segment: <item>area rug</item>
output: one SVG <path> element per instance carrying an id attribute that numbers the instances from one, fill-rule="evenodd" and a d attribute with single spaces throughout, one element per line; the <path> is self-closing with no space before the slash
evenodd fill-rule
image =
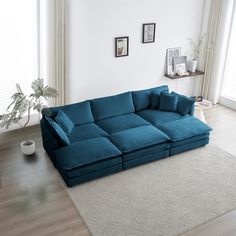
<path id="1" fill-rule="evenodd" d="M 208 221 L 235 208 L 236 208 L 236 158 L 218 147 L 213 145 L 209 145 L 201 148 L 148 164 L 71 188 L 65 188 L 81 215 L 92 235 L 97 236 L 155 236 L 160 235 L 164 236 L 180 234 L 198 225 Z"/>

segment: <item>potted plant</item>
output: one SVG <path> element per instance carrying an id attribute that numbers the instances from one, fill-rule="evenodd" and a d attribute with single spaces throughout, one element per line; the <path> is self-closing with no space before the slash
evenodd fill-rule
<path id="1" fill-rule="evenodd" d="M 12 101 L 9 105 L 5 114 L 0 115 L 0 127 L 4 127 L 7 129 L 13 124 L 18 124 L 22 131 L 25 140 L 21 144 L 21 149 L 23 154 L 28 155 L 32 155 L 35 151 L 35 143 L 33 140 L 29 140 L 26 133 L 25 129 L 29 122 L 31 117 L 31 111 L 33 110 L 39 112 L 44 107 L 43 103 L 43 99 L 47 100 L 47 98 L 59 96 L 57 92 L 54 88 L 48 86 L 44 86 L 44 79 L 38 78 L 32 82 L 31 87 L 33 91 L 30 95 L 26 95 L 22 90 L 19 84 L 16 84 L 16 92 L 11 96 Z M 26 122 L 22 119 L 26 114 Z"/>
<path id="2" fill-rule="evenodd" d="M 193 41 L 190 37 L 188 40 L 189 40 L 192 52 L 192 60 L 189 61 L 189 71 L 193 73 L 196 71 L 198 59 L 200 52 L 201 54 L 200 48 L 203 41 L 205 37 L 205 35 L 203 35 L 197 42 Z"/>

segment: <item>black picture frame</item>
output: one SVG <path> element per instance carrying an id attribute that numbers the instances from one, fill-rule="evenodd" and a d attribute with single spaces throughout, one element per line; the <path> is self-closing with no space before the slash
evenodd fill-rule
<path id="1" fill-rule="evenodd" d="M 122 37 L 116 37 L 115 40 L 115 57 L 121 57 L 128 56 L 129 54 L 129 38 L 128 36 L 124 36 Z"/>
<path id="2" fill-rule="evenodd" d="M 142 43 L 154 43 L 155 41 L 155 35 L 156 27 L 156 23 L 146 23 L 144 24 L 143 25 L 143 32 Z"/>

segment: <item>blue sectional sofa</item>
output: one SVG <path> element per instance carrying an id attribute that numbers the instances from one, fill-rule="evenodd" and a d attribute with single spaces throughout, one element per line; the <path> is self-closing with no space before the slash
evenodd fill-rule
<path id="1" fill-rule="evenodd" d="M 44 147 L 53 163 L 60 173 L 67 185 L 71 186 L 133 167 L 139 165 L 164 158 L 182 152 L 203 146 L 208 144 L 211 129 L 208 125 L 193 117 L 194 101 L 182 95 L 177 94 L 173 92 L 169 93 L 168 85 L 158 87 L 139 91 L 128 92 L 112 96 L 95 99 L 74 104 L 57 107 L 47 108 L 42 111 L 41 128 Z"/>

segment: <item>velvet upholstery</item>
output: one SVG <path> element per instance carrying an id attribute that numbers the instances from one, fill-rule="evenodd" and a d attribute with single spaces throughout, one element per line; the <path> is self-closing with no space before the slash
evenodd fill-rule
<path id="1" fill-rule="evenodd" d="M 140 156 L 134 159 L 127 161 L 123 161 L 123 168 L 124 170 L 140 165 L 165 158 L 169 156 L 169 150 L 162 150 L 164 151 L 152 152 L 148 153 L 144 153 L 145 156 Z"/>
<path id="2" fill-rule="evenodd" d="M 160 96 L 160 101 L 159 110 L 164 111 L 168 111 L 175 112 L 177 111 L 178 99 L 179 96 L 174 94 L 168 93 L 161 93 Z"/>
<path id="3" fill-rule="evenodd" d="M 154 92 L 152 92 L 151 95 L 151 104 L 150 108 L 153 109 L 158 109 L 160 104 L 160 93 Z"/>
<path id="4" fill-rule="evenodd" d="M 130 152 L 136 150 L 150 146 L 168 141 L 170 139 L 164 133 L 150 125 L 148 126 L 144 126 L 131 129 L 123 131 L 110 135 L 110 140 L 124 153 Z"/>
<path id="5" fill-rule="evenodd" d="M 177 112 L 164 111 L 160 111 L 161 101 L 159 99 L 163 93 L 168 94 L 168 85 L 158 87 L 144 90 L 125 93 L 64 106 L 44 109 L 42 113 L 43 116 L 40 122 L 41 126 L 43 141 L 43 145 L 53 163 L 60 173 L 67 186 L 72 186 L 139 165 L 170 156 L 178 153 L 207 145 L 209 141 L 209 136 L 211 128 L 199 120 L 193 117 L 194 106 L 188 98 L 181 95 L 171 94 L 178 97 L 178 101 L 184 99 L 181 107 L 177 107 Z M 164 101 L 164 106 L 169 105 Z"/>
<path id="6" fill-rule="evenodd" d="M 163 92 L 168 92 L 169 90 L 167 85 L 163 85 L 165 86 L 161 86 L 153 88 L 143 90 L 135 91 L 132 92 L 133 99 L 136 112 L 146 109 L 150 108 L 151 104 L 151 93 L 154 92 L 158 93 Z"/>
<path id="7" fill-rule="evenodd" d="M 90 123 L 88 124 L 87 124 L 76 126 L 75 125 L 70 135 L 69 136 L 70 143 L 74 143 L 76 142 L 85 140 L 94 138 L 103 137 L 107 137 L 108 135 L 106 132 L 94 123 Z"/>
<path id="8" fill-rule="evenodd" d="M 158 125 L 160 125 L 168 122 L 177 120 L 182 119 L 189 116 L 190 115 L 183 116 L 178 113 L 174 112 L 160 111 L 161 110 L 152 109 L 148 109 L 138 112 L 137 114 L 155 126 L 158 127 Z"/>
<path id="9" fill-rule="evenodd" d="M 107 159 L 119 156 L 122 154 L 107 138 L 103 137 L 98 137 L 100 138 L 96 138 L 83 141 L 72 144 L 70 146 L 64 147 L 56 151 L 56 162 L 61 166 L 63 166 L 63 170 L 70 171 L 80 167 L 84 166 Z"/>
<path id="10" fill-rule="evenodd" d="M 170 149 L 170 156 L 175 155 L 179 153 L 186 152 L 184 151 L 193 150 L 191 149 L 202 147 L 208 144 L 209 143 L 209 139 L 203 139 L 193 142 L 189 143 L 179 146 L 175 147 Z"/>
<path id="11" fill-rule="evenodd" d="M 64 112 L 70 119 L 74 125 L 79 125 L 94 122 L 94 120 L 89 101 L 85 101 L 83 102 L 78 103 L 62 106 L 49 108 L 43 109 L 42 113 L 44 116 L 44 110 L 50 109 L 49 110 L 51 111 L 51 115 L 49 116 L 54 119 L 60 110 Z"/>
<path id="12" fill-rule="evenodd" d="M 125 114 L 133 113 L 134 111 L 134 107 L 131 93 L 129 92 L 125 92 L 127 93 L 118 94 L 118 95 L 101 98 L 91 100 L 91 105 L 93 114 L 96 121 L 108 118 Z"/>
<path id="13" fill-rule="evenodd" d="M 181 114 L 181 115 L 185 115 L 191 113 L 191 111 L 195 101 L 193 98 L 187 97 L 174 92 L 170 92 L 173 94 L 178 95 L 178 99 L 177 112 Z"/>
<path id="14" fill-rule="evenodd" d="M 159 125 L 158 128 L 159 129 L 165 133 L 169 137 L 171 141 L 177 141 L 192 137 L 203 134 L 208 133 L 213 130 L 210 127 L 204 123 L 196 118 L 192 117 L 186 117 L 185 119 L 181 119 L 176 121 L 169 122 L 166 124 Z"/>
<path id="15" fill-rule="evenodd" d="M 97 125 L 107 132 L 109 134 L 111 134 L 125 130 L 137 127 L 148 125 L 150 125 L 151 124 L 139 116 L 133 113 L 130 114 L 127 114 L 109 118 L 102 120 L 97 122 Z"/>
<path id="16" fill-rule="evenodd" d="M 68 135 L 72 132 L 74 125 L 70 119 L 64 112 L 60 110 L 55 118 L 56 121 L 61 127 L 65 132 Z"/>
<path id="17" fill-rule="evenodd" d="M 46 119 L 48 122 L 53 133 L 57 136 L 58 140 L 60 140 L 61 143 L 65 145 L 69 145 L 70 143 L 70 142 L 66 134 L 63 129 L 59 126 L 57 122 L 56 122 L 52 119 L 48 117 Z"/>

